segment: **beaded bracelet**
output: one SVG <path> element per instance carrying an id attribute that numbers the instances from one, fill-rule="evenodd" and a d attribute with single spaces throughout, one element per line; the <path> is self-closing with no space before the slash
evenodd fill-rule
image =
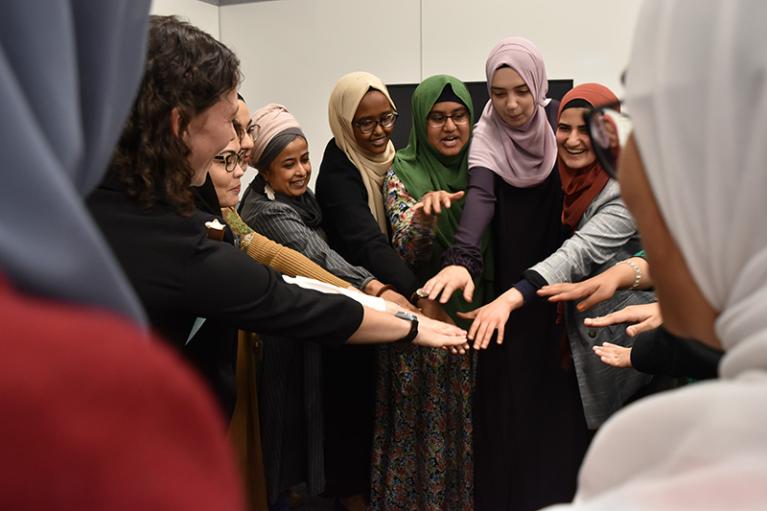
<path id="1" fill-rule="evenodd" d="M 623 260 L 616 264 L 626 264 L 634 270 L 634 280 L 631 287 L 628 289 L 634 290 L 638 288 L 642 277 L 642 273 L 640 267 L 635 263 L 629 260 Z"/>

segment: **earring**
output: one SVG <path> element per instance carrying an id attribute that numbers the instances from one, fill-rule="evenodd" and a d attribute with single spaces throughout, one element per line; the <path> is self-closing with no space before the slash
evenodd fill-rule
<path id="1" fill-rule="evenodd" d="M 264 190 L 265 194 L 269 200 L 275 200 L 275 193 L 273 189 L 271 187 L 268 182 L 265 185 Z"/>

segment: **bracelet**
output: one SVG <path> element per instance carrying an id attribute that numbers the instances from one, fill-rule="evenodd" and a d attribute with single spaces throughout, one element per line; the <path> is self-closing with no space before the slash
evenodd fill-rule
<path id="1" fill-rule="evenodd" d="M 386 284 L 379 288 L 379 289 L 375 295 L 377 297 L 381 297 L 382 294 L 389 290 L 396 291 L 393 285 Z"/>
<path id="2" fill-rule="evenodd" d="M 628 260 L 623 260 L 616 264 L 626 264 L 634 270 L 634 281 L 629 289 L 634 290 L 638 288 L 642 277 L 642 273 L 640 267 L 635 263 Z"/>

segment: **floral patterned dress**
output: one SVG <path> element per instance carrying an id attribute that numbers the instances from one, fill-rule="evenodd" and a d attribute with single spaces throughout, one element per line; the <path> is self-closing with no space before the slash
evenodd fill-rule
<path id="1" fill-rule="evenodd" d="M 473 483 L 471 397 L 473 382 L 472 359 L 470 355 L 463 356 L 450 354 L 446 351 L 410 345 L 379 346 L 375 433 L 373 439 L 371 506 L 374 511 L 413 510 L 431 511 L 435 510 L 468 511 L 473 510 Z M 388 172 L 384 185 L 386 210 L 392 227 L 394 247 L 411 268 L 418 272 L 418 262 L 432 259 L 434 233 L 431 225 L 424 225 L 414 216 L 412 207 L 416 202 L 393 171 Z"/>

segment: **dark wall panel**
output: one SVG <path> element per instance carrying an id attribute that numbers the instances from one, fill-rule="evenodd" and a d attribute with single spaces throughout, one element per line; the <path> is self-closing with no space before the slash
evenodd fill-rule
<path id="1" fill-rule="evenodd" d="M 392 84 L 387 87 L 400 115 L 393 131 L 392 138 L 395 148 L 400 149 L 407 145 L 411 124 L 411 95 L 418 84 Z M 489 98 L 486 82 L 465 82 L 473 100 L 475 112 L 475 123 L 481 114 L 483 109 Z M 549 80 L 549 90 L 548 97 L 560 100 L 573 86 L 573 79 Z"/>

